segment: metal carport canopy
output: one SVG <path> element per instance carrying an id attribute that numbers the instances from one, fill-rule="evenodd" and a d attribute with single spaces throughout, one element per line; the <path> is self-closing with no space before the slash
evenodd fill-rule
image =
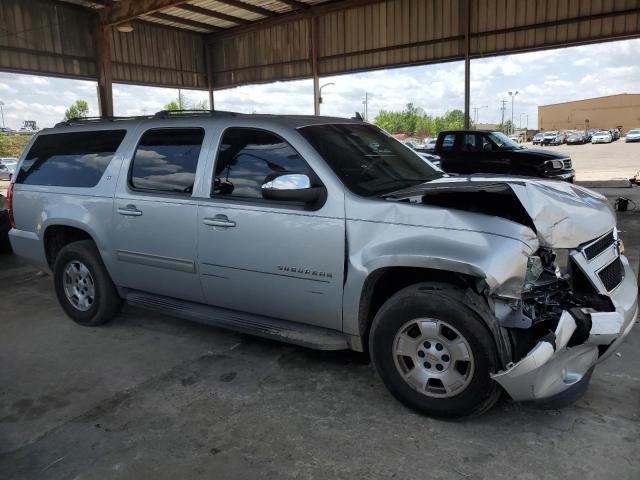
<path id="1" fill-rule="evenodd" d="M 640 0 L 229 0 L 1 0 L 0 5 L 0 70 L 98 80 L 101 111 L 104 115 L 113 115 L 111 82 L 209 90 L 212 106 L 214 90 L 242 85 L 313 77 L 316 113 L 319 105 L 318 76 L 403 66 L 465 60 L 465 114 L 469 111 L 469 59 L 606 41 L 640 37 Z M 129 24 L 134 28 L 129 34 L 122 32 Z"/>

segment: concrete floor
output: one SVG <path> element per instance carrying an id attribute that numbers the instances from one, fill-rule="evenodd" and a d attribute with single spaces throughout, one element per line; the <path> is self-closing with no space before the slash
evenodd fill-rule
<path id="1" fill-rule="evenodd" d="M 625 143 L 624 138 L 608 144 L 563 145 L 557 146 L 547 146 L 543 147 L 535 146 L 529 143 L 523 145 L 529 148 L 540 148 L 559 152 L 571 157 L 577 181 L 597 181 L 619 179 L 627 180 L 640 171 L 640 143 Z"/>
<path id="2" fill-rule="evenodd" d="M 544 410 L 503 400 L 492 411 L 477 419 L 453 422 L 435 420 L 410 412 L 389 395 L 362 355 L 349 352 L 322 353 L 227 332 L 127 307 L 119 318 L 103 328 L 81 328 L 66 318 L 55 300 L 50 276 L 43 276 L 11 256 L 0 256 L 0 479 L 178 479 L 386 478 L 475 479 L 640 479 L 640 328 L 635 330 L 617 353 L 595 371 L 588 393 L 573 406 L 560 410 Z M 640 249 L 640 210 L 618 215 L 628 253 L 636 266 Z M 640 206 L 640 188 L 605 190 L 608 195 L 634 197 Z"/>

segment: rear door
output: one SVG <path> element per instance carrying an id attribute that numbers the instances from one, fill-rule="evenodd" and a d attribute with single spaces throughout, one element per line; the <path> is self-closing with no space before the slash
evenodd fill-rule
<path id="1" fill-rule="evenodd" d="M 436 148 L 436 152 L 440 157 L 443 170 L 454 173 L 461 173 L 462 164 L 461 161 L 459 148 L 457 140 L 458 135 L 454 133 L 448 133 L 443 136 L 442 139 L 438 139 L 438 143 Z"/>
<path id="2" fill-rule="evenodd" d="M 261 187 L 267 177 L 277 172 L 303 173 L 321 184 L 323 183 L 292 143 L 303 141 L 297 137 L 289 141 L 272 131 L 259 128 L 232 128 L 223 131 L 209 180 L 211 198 L 201 198 L 198 209 L 198 243 L 201 280 L 206 302 L 215 306 L 336 329 L 342 328 L 342 294 L 345 246 L 344 193 L 333 190 L 321 204 L 310 207 L 294 202 L 265 200 L 262 196 Z"/>
<path id="3" fill-rule="evenodd" d="M 204 156 L 205 130 L 203 126 L 181 124 L 181 127 L 142 128 L 138 143 L 129 162 L 125 162 L 121 171 L 114 203 L 114 230 L 113 235 L 117 268 L 117 283 L 124 287 L 194 301 L 203 301 L 196 263 L 196 239 L 197 205 L 192 196 L 200 156 Z"/>

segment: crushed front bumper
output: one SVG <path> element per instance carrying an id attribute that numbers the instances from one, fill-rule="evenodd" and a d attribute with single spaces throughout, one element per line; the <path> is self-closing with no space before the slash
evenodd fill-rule
<path id="1" fill-rule="evenodd" d="M 542 340 L 522 359 L 492 376 L 507 392 L 515 401 L 541 400 L 557 396 L 577 385 L 586 376 L 590 375 L 592 367 L 612 354 L 630 332 L 638 317 L 638 288 L 635 276 L 626 258 L 621 256 L 625 271 L 624 281 L 611 293 L 611 299 L 615 308 L 615 312 L 591 312 L 592 326 L 589 337 L 583 344 L 567 347 L 568 342 L 576 328 L 576 322 L 568 311 L 563 312 L 555 332 L 555 340 Z"/>

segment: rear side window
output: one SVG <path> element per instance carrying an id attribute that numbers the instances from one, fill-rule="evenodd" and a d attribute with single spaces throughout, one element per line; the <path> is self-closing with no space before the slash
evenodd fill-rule
<path id="1" fill-rule="evenodd" d="M 280 172 L 284 172 L 304 174 L 311 176 L 311 172 L 305 161 L 299 155 L 291 145 L 275 134 L 262 130 L 247 128 L 231 128 L 226 130 L 222 138 L 215 167 L 215 175 L 213 183 L 213 194 L 217 196 L 226 196 L 241 197 L 253 199 L 263 199 L 262 192 L 262 186 L 270 175 Z"/>
<path id="2" fill-rule="evenodd" d="M 442 151 L 446 151 L 453 150 L 454 145 L 455 141 L 455 135 L 453 134 L 447 134 L 443 139 L 441 149 Z"/>
<path id="3" fill-rule="evenodd" d="M 16 183 L 31 185 L 39 185 L 73 187 L 94 187 L 99 181 L 126 134 L 126 130 L 107 130 L 101 131 L 82 132 L 40 135 L 36 140 L 22 163 L 16 178 Z"/>
<path id="4" fill-rule="evenodd" d="M 188 194 L 192 193 L 198 161 L 204 137 L 204 130 L 199 128 L 162 128 L 149 130 L 143 134 L 138 146 L 131 165 L 130 184 L 134 189 Z"/>

